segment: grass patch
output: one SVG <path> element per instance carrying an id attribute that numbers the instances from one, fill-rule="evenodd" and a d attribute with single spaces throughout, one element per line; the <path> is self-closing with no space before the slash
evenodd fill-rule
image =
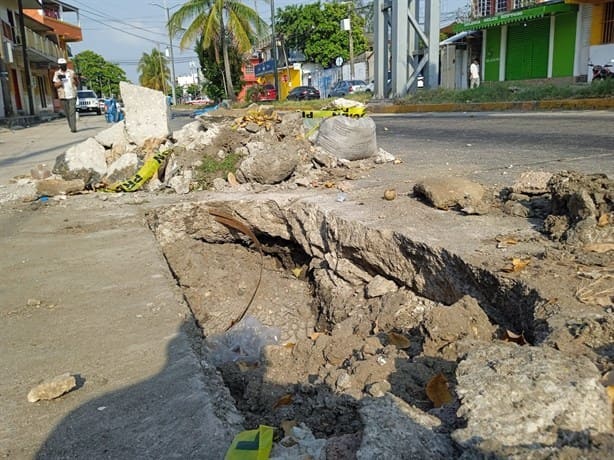
<path id="1" fill-rule="evenodd" d="M 237 165 L 242 157 L 239 153 L 231 153 L 226 155 L 223 159 L 218 158 L 211 155 L 206 155 L 202 158 L 202 162 L 197 171 L 197 176 L 196 180 L 201 188 L 206 189 L 210 188 L 213 184 L 214 179 L 219 178 L 226 178 L 229 172 L 235 173 Z"/>
<path id="2" fill-rule="evenodd" d="M 614 79 L 601 81 L 596 81 L 591 84 L 558 85 L 550 84 L 533 84 L 510 82 L 487 82 L 478 88 L 462 90 L 455 90 L 439 88 L 431 90 L 420 90 L 396 101 L 403 104 L 462 103 L 503 102 L 513 102 L 530 101 L 610 97 L 614 96 Z"/>

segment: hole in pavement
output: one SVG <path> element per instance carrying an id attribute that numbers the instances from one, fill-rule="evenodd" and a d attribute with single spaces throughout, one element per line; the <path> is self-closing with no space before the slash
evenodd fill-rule
<path id="1" fill-rule="evenodd" d="M 218 368 L 249 430 L 261 424 L 278 427 L 285 423 L 305 423 L 316 437 L 353 437 L 358 444 L 362 427 L 359 409 L 361 400 L 391 393 L 442 420 L 444 432 L 450 432 L 464 423 L 456 417 L 456 407 L 435 408 L 425 389 L 432 378 L 442 373 L 452 385 L 463 338 L 493 340 L 507 330 L 522 332 L 534 344 L 541 331 L 532 318 L 537 295 L 520 285 L 505 283 L 488 272 L 471 266 L 453 254 L 412 242 L 402 235 L 377 231 L 308 210 L 283 213 L 275 208 L 276 221 L 253 216 L 268 214 L 261 209 L 256 213 L 243 203 L 233 212 L 249 225 L 263 247 L 263 260 L 248 237 L 215 222 L 204 204 L 184 204 L 158 211 L 149 222 L 162 247 L 166 258 L 203 333 L 205 354 Z M 253 303 L 243 321 L 225 332 L 247 305 L 257 284 L 261 262 L 263 274 Z"/>

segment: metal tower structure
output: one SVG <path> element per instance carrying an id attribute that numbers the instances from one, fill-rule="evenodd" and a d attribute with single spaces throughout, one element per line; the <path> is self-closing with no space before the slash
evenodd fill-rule
<path id="1" fill-rule="evenodd" d="M 374 0 L 375 58 L 375 79 L 374 92 L 376 98 L 401 97 L 416 87 L 417 77 L 422 72 L 426 88 L 434 88 L 438 86 L 439 76 L 440 0 Z M 419 23 L 421 7 L 424 7 L 424 28 Z"/>

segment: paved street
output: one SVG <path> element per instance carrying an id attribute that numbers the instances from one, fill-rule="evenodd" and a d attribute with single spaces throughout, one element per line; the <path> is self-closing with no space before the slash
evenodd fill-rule
<path id="1" fill-rule="evenodd" d="M 527 169 L 556 171 L 570 169 L 588 173 L 602 172 L 612 177 L 614 173 L 614 112 L 604 111 L 585 111 L 587 112 L 471 113 L 409 114 L 375 117 L 379 145 L 407 163 L 410 178 L 414 179 L 447 171 L 449 175 L 466 176 L 485 183 L 506 185 L 521 172 Z"/>

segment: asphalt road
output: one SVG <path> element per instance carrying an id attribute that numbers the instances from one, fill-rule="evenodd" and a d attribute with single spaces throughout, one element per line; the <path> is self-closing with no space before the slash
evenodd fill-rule
<path id="1" fill-rule="evenodd" d="M 519 173 L 529 169 L 554 171 L 569 169 L 589 173 L 600 172 L 614 178 L 614 111 L 584 111 L 580 112 L 476 113 L 438 113 L 387 115 L 374 115 L 379 145 L 405 162 L 404 174 L 410 174 L 409 180 L 444 174 L 469 177 L 480 182 L 508 186 Z M 85 115 L 79 118 L 79 133 L 70 133 L 65 120 L 61 119 L 20 130 L 0 130 L 0 184 L 4 184 L 12 177 L 28 173 L 33 166 L 42 163 L 53 166 L 56 157 L 73 144 L 84 140 L 109 126 L 102 116 Z M 178 113 L 171 121 L 171 129 L 176 130 L 193 120 L 186 113 Z"/>
<path id="2" fill-rule="evenodd" d="M 579 111 L 575 112 L 481 113 L 436 113 L 375 116 L 379 146 L 403 160 L 412 178 L 420 178 L 439 173 L 468 177 L 484 183 L 507 185 L 522 171 L 533 170 L 559 171 L 566 169 L 589 173 L 603 173 L 614 177 L 614 111 Z"/>

